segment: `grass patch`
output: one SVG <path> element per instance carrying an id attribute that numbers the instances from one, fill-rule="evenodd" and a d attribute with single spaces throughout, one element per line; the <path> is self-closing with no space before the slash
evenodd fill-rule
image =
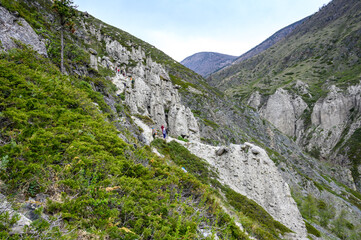
<path id="1" fill-rule="evenodd" d="M 138 114 L 134 115 L 148 125 L 153 125 L 155 124 L 153 120 L 148 116 Z"/>
<path id="2" fill-rule="evenodd" d="M 314 227 L 306 221 L 305 222 L 306 228 L 308 233 L 313 235 L 317 237 L 321 237 L 321 233 Z"/>

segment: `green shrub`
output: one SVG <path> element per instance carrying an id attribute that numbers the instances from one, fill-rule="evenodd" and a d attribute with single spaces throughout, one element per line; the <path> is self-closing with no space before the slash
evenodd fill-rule
<path id="1" fill-rule="evenodd" d="M 179 135 L 177 139 L 185 142 L 189 142 L 189 140 L 184 138 L 180 136 Z"/>
<path id="2" fill-rule="evenodd" d="M 43 212 L 51 216 L 61 215 L 62 220 L 70 227 L 84 230 L 94 237 L 114 236 L 125 239 L 138 239 L 142 236 L 151 239 L 197 239 L 199 234 L 198 230 L 200 226 L 207 226 L 220 236 L 225 236 L 229 239 L 247 239 L 230 218 L 212 198 L 210 188 L 203 184 L 193 176 L 185 173 L 176 166 L 171 166 L 154 155 L 149 147 L 135 149 L 118 137 L 119 132 L 110 122 L 104 112 L 110 111 L 99 93 L 94 91 L 90 84 L 96 84 L 97 78 L 76 78 L 61 75 L 55 66 L 25 46 L 19 46 L 23 49 L 14 49 L 8 53 L 0 53 L 0 106 L 2 129 L 1 136 L 4 143 L 0 147 L 1 164 L 0 179 L 7 187 L 4 193 L 9 195 L 24 194 L 32 197 L 39 193 L 61 196 L 59 200 L 48 200 Z M 208 175 L 213 176 L 205 166 L 189 161 L 183 165 L 190 169 L 208 183 Z M 32 227 L 46 233 L 49 226 L 47 222 L 38 220 Z M 175 155 L 185 150 L 173 142 L 170 149 Z M 49 238 L 59 239 L 56 230 Z M 183 153 L 183 157 L 191 157 L 189 153 Z M 6 238 L 6 230 L 0 232 Z M 9 224 L 1 226 L 5 230 Z M 93 103 L 96 102 L 102 111 Z M 130 136 L 129 141 L 135 141 Z"/>
<path id="3" fill-rule="evenodd" d="M 151 125 L 155 124 L 153 120 L 148 116 L 137 114 L 135 116 L 140 119 L 145 123 L 149 125 Z"/>
<path id="4" fill-rule="evenodd" d="M 305 222 L 306 228 L 308 233 L 313 235 L 317 237 L 321 237 L 321 234 L 317 229 L 307 222 Z"/>
<path id="5" fill-rule="evenodd" d="M 180 144 L 175 141 L 170 141 L 172 142 L 168 143 L 160 139 L 157 139 L 152 142 L 152 146 L 154 146 L 158 148 L 163 155 L 168 155 L 171 160 L 176 164 L 185 168 L 189 172 L 198 178 L 202 183 L 209 184 L 212 178 L 217 178 L 217 174 L 213 171 L 208 163 L 193 154 L 189 152 L 189 150 L 184 147 Z"/>
<path id="6" fill-rule="evenodd" d="M 248 232 L 253 233 L 257 237 L 261 239 L 271 239 L 278 238 L 279 234 L 283 234 L 287 232 L 293 232 L 285 226 L 280 223 L 272 218 L 267 211 L 266 211 L 254 201 L 236 192 L 227 186 L 219 185 L 222 191 L 225 195 L 229 203 L 235 210 L 239 211 L 244 215 L 253 220 L 248 226 L 246 223 L 245 227 Z M 251 231 L 254 226 L 254 222 L 259 226 L 257 231 Z"/>

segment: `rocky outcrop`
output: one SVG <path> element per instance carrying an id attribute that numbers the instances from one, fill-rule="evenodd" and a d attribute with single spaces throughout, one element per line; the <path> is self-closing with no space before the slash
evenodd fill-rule
<path id="1" fill-rule="evenodd" d="M 265 104 L 261 107 L 260 112 L 261 117 L 266 119 L 273 124 L 282 132 L 287 135 L 292 137 L 301 135 L 303 131 L 303 122 L 300 118 L 302 114 L 308 107 L 301 97 L 296 95 L 292 96 L 285 90 L 279 87 L 274 94 L 269 97 Z M 258 107 L 260 103 L 260 97 L 255 94 L 249 103 L 250 106 Z"/>
<path id="2" fill-rule="evenodd" d="M 173 105 L 172 105 L 168 118 L 170 133 L 176 136 L 181 136 L 184 138 L 188 138 L 194 140 L 199 140 L 200 138 L 199 130 L 197 122 L 193 114 L 189 108 L 178 103 Z"/>
<path id="3" fill-rule="evenodd" d="M 146 116 L 152 119 L 154 123 L 153 127 L 159 129 L 162 125 L 168 128 L 168 133 L 175 136 L 180 136 L 195 140 L 200 140 L 200 133 L 197 121 L 189 108 L 184 106 L 181 102 L 180 96 L 178 92 L 177 86 L 173 85 L 168 74 L 161 65 L 155 62 L 151 58 L 147 58 L 144 65 L 145 53 L 139 48 L 137 49 L 133 48 L 131 52 L 127 51 L 119 42 L 106 39 L 106 48 L 108 53 L 116 62 L 112 62 L 108 56 L 98 57 L 98 61 L 103 67 L 111 69 L 117 68 L 121 68 L 122 72 L 116 74 L 112 79 L 113 83 L 117 86 L 117 95 L 124 94 L 125 102 L 129 107 L 130 111 L 133 115 L 141 115 Z M 130 59 L 137 62 L 136 66 L 126 71 L 122 64 L 126 64 Z M 90 61 L 95 65 L 97 61 Z"/>
<path id="4" fill-rule="evenodd" d="M 25 226 L 31 226 L 29 225 L 33 222 L 31 220 L 21 213 L 19 213 L 15 211 L 14 210 L 9 202 L 7 201 L 5 196 L 1 194 L 0 195 L 0 214 L 6 213 L 7 212 L 8 213 L 10 218 L 14 217 L 16 214 L 19 218 L 19 219 L 12 227 L 11 225 L 11 230 L 10 234 L 20 234 L 24 233 L 24 230 Z"/>
<path id="5" fill-rule="evenodd" d="M 314 148 L 319 149 L 321 156 L 326 156 L 330 154 L 332 150 L 340 140 L 345 141 L 352 135 L 354 131 L 360 127 L 357 120 L 353 121 L 352 122 L 351 115 L 355 120 L 361 112 L 361 84 L 354 86 L 350 86 L 345 92 L 334 86 L 330 86 L 328 95 L 324 98 L 317 101 L 313 109 L 311 117 L 312 124 L 314 128 L 309 129 L 305 135 L 310 137 L 304 140 L 304 144 L 310 152 Z M 344 139 L 341 139 L 343 134 L 345 135 Z"/>
<path id="6" fill-rule="evenodd" d="M 346 128 L 350 125 L 348 132 L 345 135 L 345 141 L 357 129 L 360 127 L 357 120 L 350 122 L 350 116 L 353 115 L 355 120 L 361 111 L 361 84 L 358 85 L 350 86 L 345 92 L 334 86 L 330 86 L 328 95 L 324 98 L 318 100 L 313 107 L 311 115 L 311 123 L 313 127 L 305 130 L 304 121 L 301 116 L 308 107 L 308 106 L 301 97 L 295 94 L 291 95 L 285 90 L 280 88 L 262 104 L 262 97 L 257 91 L 252 94 L 248 101 L 248 105 L 259 110 L 261 116 L 277 127 L 280 131 L 289 136 L 297 138 L 298 143 L 306 147 L 310 151 L 315 148 L 320 150 L 321 155 L 327 156 L 340 140 Z M 297 92 L 303 95 L 309 95 L 308 86 L 301 81 L 297 81 L 295 88 Z"/>
<path id="7" fill-rule="evenodd" d="M 184 145 L 194 154 L 208 161 L 211 165 L 215 167 L 219 173 L 220 181 L 229 186 L 234 190 L 242 194 L 255 201 L 260 205 L 277 220 L 294 231 L 297 235 L 294 239 L 304 239 L 307 235 L 303 220 L 295 202 L 291 196 L 290 189 L 287 183 L 285 182 L 274 163 L 263 149 L 252 144 L 248 143 L 241 145 L 230 145 L 222 154 L 218 154 L 220 149 L 215 147 L 196 142 L 184 143 L 179 141 Z"/>
<path id="8" fill-rule="evenodd" d="M 168 75 L 161 65 L 154 62 L 148 58 L 145 66 L 140 63 L 132 70 L 132 80 L 129 79 L 126 84 L 125 93 L 125 102 L 130 108 L 132 114 L 138 114 L 148 116 L 154 121 L 156 127 L 158 128 L 162 125 L 168 128 L 169 134 L 176 136 L 182 136 L 191 139 L 199 139 L 199 130 L 197 122 L 190 109 L 181 104 L 180 97 L 176 88 L 172 83 Z"/>
<path id="9" fill-rule="evenodd" d="M 90 56 L 90 64 L 92 68 L 97 69 L 99 65 L 112 70 L 121 69 L 121 71 L 112 78 L 112 82 L 117 86 L 117 95 L 124 94 L 125 102 L 129 107 L 131 114 L 136 115 L 142 115 L 151 118 L 154 123 L 152 127 L 159 129 L 162 125 L 168 128 L 168 134 L 175 136 L 180 136 L 195 140 L 200 140 L 200 132 L 197 121 L 189 108 L 184 106 L 181 102 L 180 96 L 178 93 L 178 87 L 172 83 L 168 74 L 162 65 L 155 62 L 149 57 L 147 58 L 145 53 L 140 46 L 136 47 L 129 42 L 128 47 L 123 46 L 120 42 L 106 35 L 102 35 L 100 30 L 95 28 L 94 26 L 83 21 L 81 24 L 83 28 L 82 32 L 86 32 L 94 36 L 99 41 L 104 41 L 105 44 L 106 56 L 100 56 L 93 50 L 89 48 Z M 102 28 L 101 24 L 98 28 Z"/>
<path id="10" fill-rule="evenodd" d="M 248 98 L 247 105 L 248 105 L 253 108 L 257 109 L 258 110 L 261 105 L 262 97 L 260 93 L 258 92 L 260 91 L 257 91 L 253 92 L 249 99 Z"/>
<path id="11" fill-rule="evenodd" d="M 32 48 L 40 54 L 47 56 L 47 51 L 44 42 L 41 41 L 39 37 L 28 23 L 23 19 L 11 13 L 6 9 L 0 6 L 0 50 L 2 49 L 6 51 L 17 47 L 16 42 L 15 44 L 14 39 L 31 46 Z"/>
<path id="12" fill-rule="evenodd" d="M 96 70 L 98 70 L 98 65 L 97 52 L 93 49 L 90 48 L 88 51 L 90 52 L 90 67 Z"/>
<path id="13" fill-rule="evenodd" d="M 342 90 L 333 85 L 329 87 L 327 96 L 318 100 L 314 105 L 312 111 L 305 116 L 305 112 L 309 107 L 302 98 L 296 94 L 312 97 L 308 89 L 308 85 L 298 80 L 293 88 L 296 93 L 291 94 L 280 87 L 277 91 L 267 99 L 257 91 L 252 94 L 248 100 L 247 104 L 260 112 L 260 116 L 269 121 L 283 133 L 291 137 L 296 137 L 296 143 L 303 147 L 314 156 L 332 159 L 340 164 L 348 166 L 352 165 L 348 157 L 343 155 L 339 151 L 342 147 L 361 125 L 361 84 L 348 87 L 346 90 Z M 351 188 L 356 190 L 355 183 L 361 186 L 357 179 L 352 179 L 349 169 L 336 178 Z M 309 121 L 306 127 L 304 121 Z"/>

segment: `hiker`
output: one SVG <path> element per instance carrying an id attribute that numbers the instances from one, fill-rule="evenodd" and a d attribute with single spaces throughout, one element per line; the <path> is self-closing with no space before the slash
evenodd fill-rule
<path id="1" fill-rule="evenodd" d="M 152 134 L 154 140 L 157 134 L 154 128 L 152 128 Z"/>
<path id="2" fill-rule="evenodd" d="M 134 82 L 135 82 L 133 78 L 131 76 L 130 78 L 132 86 L 133 89 L 134 87 Z"/>
<path id="3" fill-rule="evenodd" d="M 163 135 L 164 140 L 165 139 L 167 134 L 165 127 L 162 125 L 161 127 Z"/>

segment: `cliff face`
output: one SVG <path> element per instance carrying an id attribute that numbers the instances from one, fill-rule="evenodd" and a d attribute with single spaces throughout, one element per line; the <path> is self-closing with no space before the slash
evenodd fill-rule
<path id="1" fill-rule="evenodd" d="M 339 163 L 343 165 L 347 165 L 356 172 L 355 176 L 361 174 L 358 170 L 359 166 L 357 161 L 353 161 L 343 152 L 339 149 L 343 149 L 350 138 L 357 130 L 360 125 L 360 105 L 361 85 L 350 86 L 344 91 L 333 85 L 329 89 L 327 96 L 318 100 L 311 110 L 302 97 L 296 94 L 291 94 L 287 91 L 281 88 L 277 89 L 275 93 L 263 100 L 259 92 L 254 92 L 248 101 L 249 105 L 259 110 L 261 116 L 273 124 L 281 131 L 285 134 L 296 139 L 296 142 L 303 146 L 310 152 L 314 153 L 317 157 L 334 159 L 339 162 L 341 158 L 336 156 L 339 154 L 344 154 L 343 160 Z M 309 94 L 306 85 L 299 81 L 297 86 L 302 88 L 305 95 Z M 354 178 L 355 184 L 349 186 L 355 190 L 355 186 L 360 186 L 360 178 Z M 310 118 L 306 124 L 305 114 L 309 114 Z"/>
<path id="2" fill-rule="evenodd" d="M 47 51 L 45 47 L 45 43 L 42 41 L 40 39 L 33 29 L 24 19 L 20 17 L 18 13 L 14 15 L 12 14 L 6 9 L 0 6 L 0 49 L 7 51 L 13 48 L 16 48 L 17 46 L 14 40 L 20 41 L 21 43 L 30 45 L 40 54 L 47 56 Z"/>
<path id="3" fill-rule="evenodd" d="M 276 219 L 296 233 L 295 239 L 305 239 L 307 235 L 304 223 L 295 202 L 291 196 L 290 189 L 288 185 L 282 177 L 274 163 L 268 156 L 265 150 L 252 144 L 248 143 L 241 145 L 231 145 L 226 148 L 222 148 L 211 146 L 197 142 L 183 143 L 192 153 L 208 161 L 211 165 L 215 167 L 219 173 L 221 182 L 226 185 L 230 186 L 234 190 L 257 202 Z M 224 150 L 220 154 L 220 149 Z"/>
<path id="4" fill-rule="evenodd" d="M 178 92 L 178 87 L 171 82 L 168 74 L 161 65 L 148 58 L 145 64 L 140 62 L 125 75 L 117 73 L 112 79 L 113 83 L 117 86 L 117 94 L 125 94 L 124 103 L 128 106 L 132 114 L 149 117 L 154 123 L 148 127 L 140 122 L 136 122 L 143 128 L 145 133 L 150 132 L 149 127 L 159 129 L 161 125 L 168 127 L 170 136 L 180 136 L 192 141 L 185 145 L 192 153 L 206 160 L 213 166 L 217 168 L 220 174 L 220 179 L 223 184 L 228 185 L 235 191 L 256 201 L 276 219 L 296 233 L 294 239 L 306 238 L 306 231 L 305 226 L 296 204 L 291 196 L 290 189 L 279 173 L 273 161 L 269 159 L 265 150 L 248 143 L 242 146 L 238 145 L 230 145 L 225 154 L 221 156 L 216 156 L 217 147 L 200 143 L 200 132 L 197 121 L 190 109 L 181 103 L 181 97 Z M 109 55 L 121 57 L 121 59 L 132 59 L 139 62 L 145 54 L 141 50 L 128 52 L 116 40 L 108 40 L 112 47 L 106 46 Z M 117 60 L 116 64 L 110 61 L 103 66 L 112 69 L 126 62 Z M 149 135 L 144 143 L 149 144 L 152 139 Z"/>

